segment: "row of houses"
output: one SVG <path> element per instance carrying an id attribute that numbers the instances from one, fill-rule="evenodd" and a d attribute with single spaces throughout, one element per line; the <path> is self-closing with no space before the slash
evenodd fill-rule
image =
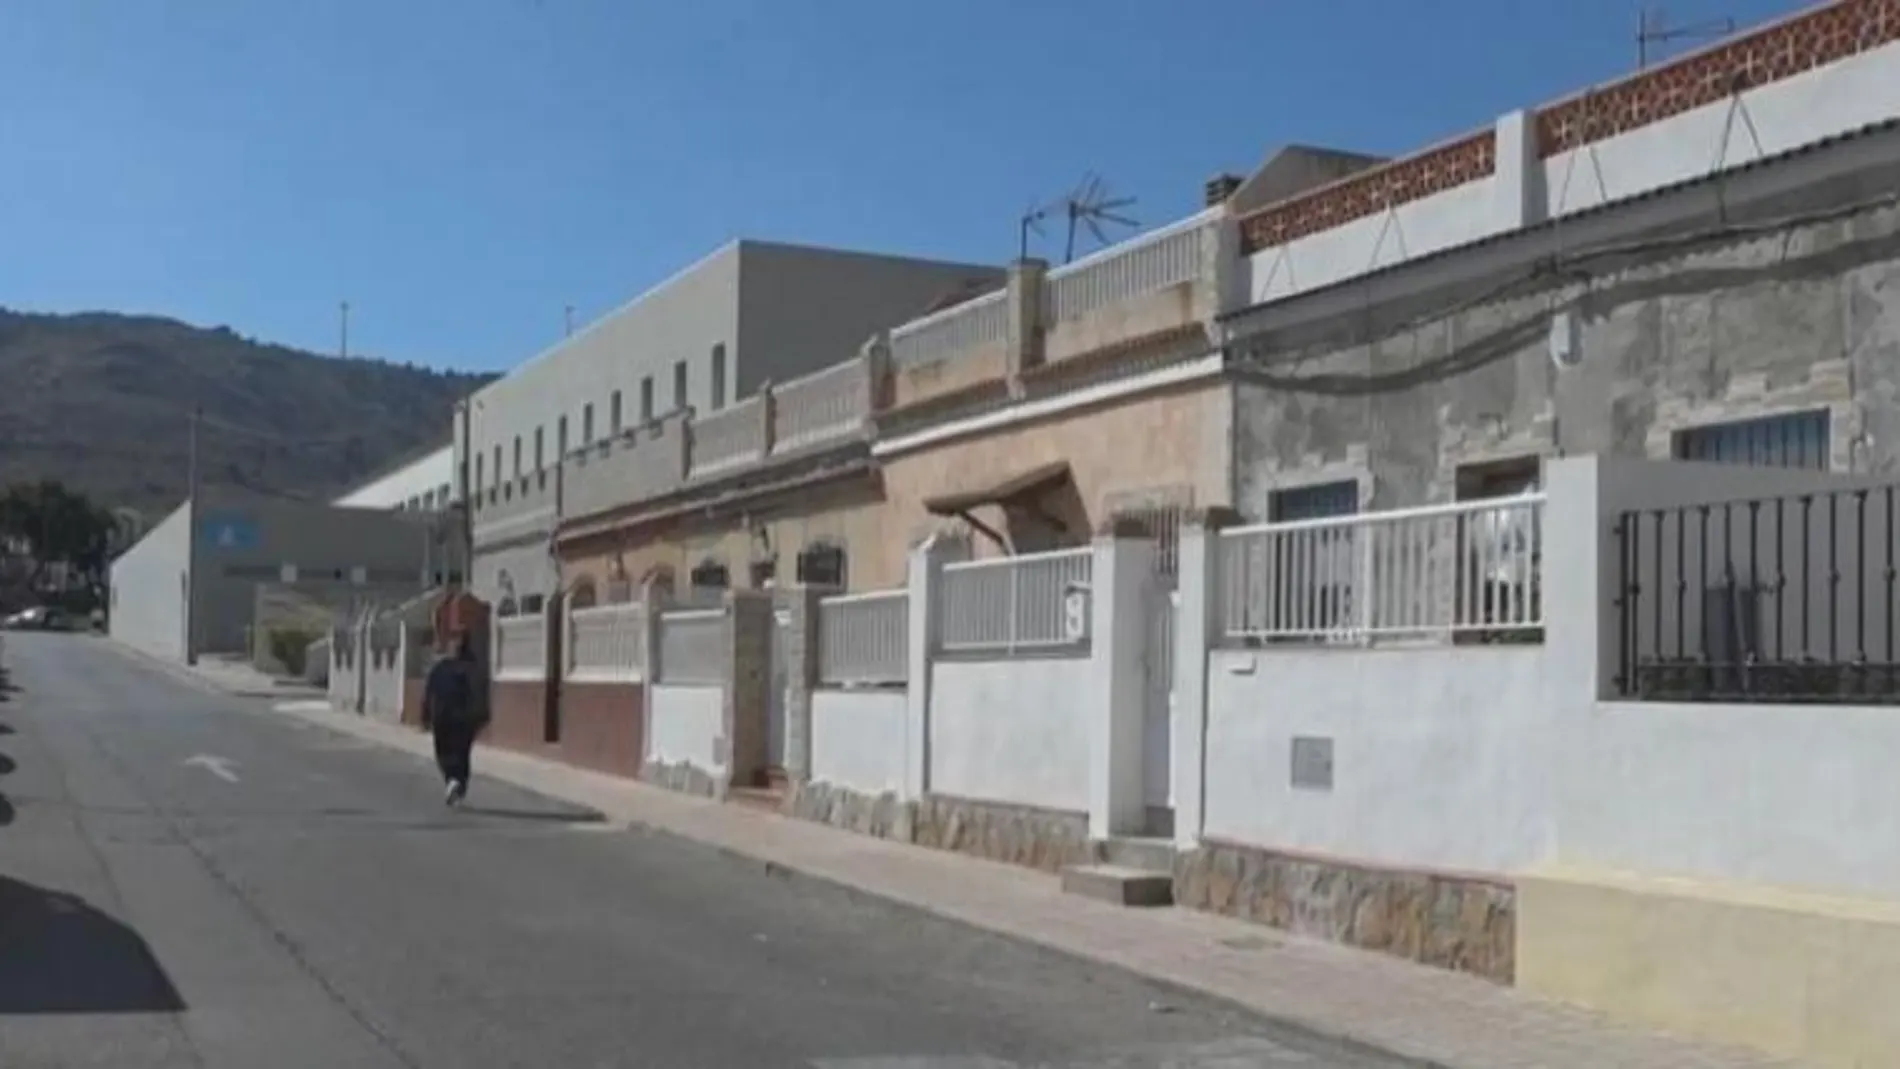
<path id="1" fill-rule="evenodd" d="M 1895 794 L 1882 760 L 1900 687 L 1891 533 L 1900 460 L 1900 183 L 1900 0 L 1838 0 L 1606 86 L 1497 117 L 1471 132 L 1394 161 L 1298 146 L 1209 185 L 1202 212 L 1069 264 L 959 265 L 737 241 L 468 398 L 441 455 L 466 514 L 472 593 L 487 605 L 494 743 L 886 836 L 1069 872 L 1077 885 L 1151 871 L 1177 900 L 1495 978 L 1643 1022 L 1839 1066 L 1885 1064 L 1900 1038 L 1869 992 L 1897 992 Z M 413 660 L 366 630 L 335 639 L 339 667 L 388 674 Z M 402 688 L 351 680 L 353 706 L 374 690 L 400 716 Z"/>

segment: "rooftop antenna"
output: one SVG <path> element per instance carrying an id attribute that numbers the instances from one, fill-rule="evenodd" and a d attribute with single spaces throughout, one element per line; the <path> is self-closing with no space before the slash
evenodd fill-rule
<path id="1" fill-rule="evenodd" d="M 1660 3 L 1643 8 L 1639 15 L 1639 28 L 1636 36 L 1639 69 L 1646 69 L 1652 58 L 1652 45 L 1663 46 L 1675 41 L 1687 39 L 1714 39 L 1735 33 L 1736 23 L 1731 16 L 1678 26 L 1669 26 L 1667 16 Z"/>
<path id="2" fill-rule="evenodd" d="M 1064 263 L 1074 260 L 1078 224 L 1089 233 L 1101 247 L 1112 242 L 1104 229 L 1105 223 L 1132 229 L 1140 224 L 1120 212 L 1135 203 L 1135 197 L 1112 197 L 1105 181 L 1092 172 L 1085 174 L 1078 187 L 1062 200 L 1067 220 Z"/>
<path id="3" fill-rule="evenodd" d="M 1039 237 L 1045 236 L 1041 224 L 1050 214 L 1056 205 L 1038 205 L 1033 202 L 1019 218 L 1019 261 L 1027 260 L 1029 255 L 1029 237 L 1032 232 Z"/>
<path id="4" fill-rule="evenodd" d="M 564 328 L 566 337 L 571 337 L 573 333 L 573 317 L 575 309 L 572 304 L 564 305 Z"/>
<path id="5" fill-rule="evenodd" d="M 350 303 L 346 300 L 339 303 L 340 322 L 339 356 L 345 359 L 349 358 L 349 323 Z"/>

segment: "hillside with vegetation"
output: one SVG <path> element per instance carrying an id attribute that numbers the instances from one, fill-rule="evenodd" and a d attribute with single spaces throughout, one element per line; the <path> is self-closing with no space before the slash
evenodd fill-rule
<path id="1" fill-rule="evenodd" d="M 454 402 L 494 376 L 442 371 L 371 359 L 329 357 L 246 338 L 225 327 L 203 328 L 164 318 L 100 313 L 64 315 L 24 314 L 0 308 L 0 485 L 54 479 L 105 507 L 131 506 L 154 521 L 182 500 L 188 483 L 189 417 L 194 404 L 205 414 L 199 444 L 204 485 L 322 501 L 411 456 L 419 455 L 447 440 Z"/>

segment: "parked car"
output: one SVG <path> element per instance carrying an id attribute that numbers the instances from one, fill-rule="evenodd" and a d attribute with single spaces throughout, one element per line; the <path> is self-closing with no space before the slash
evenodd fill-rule
<path id="1" fill-rule="evenodd" d="M 15 613 L 0 621 L 0 627 L 11 630 L 37 630 L 44 631 L 63 630 L 66 626 L 66 616 L 58 609 L 45 606 L 34 606 Z"/>

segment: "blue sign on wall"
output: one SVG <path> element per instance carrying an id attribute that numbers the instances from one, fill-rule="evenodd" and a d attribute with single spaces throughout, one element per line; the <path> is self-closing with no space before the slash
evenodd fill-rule
<path id="1" fill-rule="evenodd" d="M 258 525 L 253 519 L 238 513 L 221 512 L 208 514 L 200 523 L 200 531 L 203 544 L 212 550 L 235 551 L 244 551 L 256 549 L 261 541 Z"/>

